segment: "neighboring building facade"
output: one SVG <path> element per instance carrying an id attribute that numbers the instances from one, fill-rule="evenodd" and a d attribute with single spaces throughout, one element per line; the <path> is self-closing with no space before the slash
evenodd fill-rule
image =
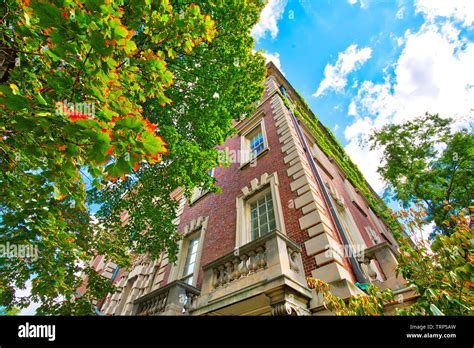
<path id="1" fill-rule="evenodd" d="M 354 294 L 365 294 L 356 284 L 374 282 L 381 288 L 391 288 L 399 299 L 409 299 L 413 294 L 401 278 L 395 276 L 397 244 L 385 222 L 371 209 L 368 200 L 352 184 L 341 166 L 318 147 L 316 137 L 304 121 L 297 122 L 295 117 L 285 104 L 285 97 L 293 104 L 305 105 L 285 78 L 273 64 L 269 62 L 265 93 L 253 117 L 243 119 L 235 125 L 239 135 L 229 139 L 218 148 L 228 153 L 231 166 L 214 168 L 211 173 L 222 190 L 220 194 L 196 191 L 191 202 L 187 202 L 180 191 L 175 191 L 175 198 L 180 201 L 177 223 L 179 233 L 183 235 L 176 264 L 171 264 L 166 255 L 152 262 L 145 255 L 138 258 L 130 272 L 118 271 L 110 272 L 114 265 L 101 261 L 101 257 L 92 262 L 104 264 L 101 272 L 113 279 L 119 290 L 116 294 L 109 295 L 101 307 L 101 313 L 108 315 L 177 315 L 181 314 L 202 315 L 299 315 L 326 314 L 320 295 L 308 287 L 306 277 L 318 278 L 330 283 L 333 293 L 344 298 Z"/>

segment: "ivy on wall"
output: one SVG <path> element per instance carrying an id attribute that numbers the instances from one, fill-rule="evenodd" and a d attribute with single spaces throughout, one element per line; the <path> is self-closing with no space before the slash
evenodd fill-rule
<path id="1" fill-rule="evenodd" d="M 347 176 L 348 180 L 352 183 L 354 187 L 358 188 L 367 200 L 370 206 L 378 216 L 380 216 L 386 222 L 393 234 L 397 237 L 400 235 L 400 226 L 394 217 L 392 212 L 387 206 L 369 187 L 363 175 L 357 166 L 350 158 L 345 151 L 343 147 L 339 142 L 334 134 L 327 127 L 323 125 L 310 109 L 307 103 L 297 91 L 296 93 L 304 107 L 298 104 L 289 102 L 288 98 L 284 96 L 280 93 L 286 107 L 294 112 L 295 116 L 307 125 L 315 137 L 315 141 L 319 147 L 329 158 L 333 158 L 343 169 Z"/>

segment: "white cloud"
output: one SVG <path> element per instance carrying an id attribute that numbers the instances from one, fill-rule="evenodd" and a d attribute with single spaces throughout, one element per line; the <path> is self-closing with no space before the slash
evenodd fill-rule
<path id="1" fill-rule="evenodd" d="M 420 232 L 422 240 L 426 241 L 428 240 L 430 235 L 433 231 L 433 230 L 436 226 L 436 225 L 433 221 L 428 224 L 424 225 L 424 226 L 421 232 Z M 429 251 L 432 249 L 428 249 Z"/>
<path id="2" fill-rule="evenodd" d="M 365 81 L 360 85 L 357 96 L 349 104 L 349 114 L 357 117 L 355 121 L 345 129 L 344 134 L 348 142 L 346 149 L 349 154 L 358 165 L 368 180 L 378 192 L 382 187 L 382 183 L 376 171 L 381 159 L 381 152 L 370 152 L 359 147 L 359 139 L 367 135 L 374 129 L 389 123 L 400 123 L 422 115 L 426 112 L 438 113 L 442 116 L 451 117 L 455 120 L 455 128 L 468 125 L 468 120 L 474 120 L 474 42 L 460 37 L 460 31 L 449 21 L 437 24 L 428 20 L 417 32 L 405 32 L 405 45 L 396 63 L 393 76 L 387 73 L 384 82 L 380 83 Z"/>
<path id="3" fill-rule="evenodd" d="M 265 37 L 268 31 L 273 39 L 278 35 L 278 27 L 277 23 L 282 17 L 288 0 L 269 0 L 260 14 L 260 19 L 258 23 L 252 28 L 251 33 L 254 38 L 257 41 Z"/>
<path id="4" fill-rule="evenodd" d="M 396 41 L 397 41 L 397 43 L 398 47 L 402 46 L 404 42 L 405 42 L 403 37 L 398 37 Z"/>
<path id="5" fill-rule="evenodd" d="M 367 47 L 358 49 L 356 44 L 352 44 L 343 52 L 339 52 L 338 59 L 334 65 L 327 64 L 324 71 L 324 78 L 321 82 L 317 90 L 312 96 L 318 97 L 323 94 L 327 90 L 341 91 L 347 84 L 347 75 L 352 72 L 358 70 L 367 60 L 371 58 L 372 52 L 371 48 Z"/>
<path id="6" fill-rule="evenodd" d="M 363 9 L 367 8 L 368 6 L 368 0 L 348 0 L 348 2 L 350 5 L 354 5 L 358 3 L 358 2 L 360 3 L 360 7 Z"/>
<path id="7" fill-rule="evenodd" d="M 356 105 L 354 101 L 350 101 L 352 102 L 349 104 L 348 111 L 348 115 L 355 116 L 359 115 L 357 114 L 357 110 Z"/>
<path id="8" fill-rule="evenodd" d="M 456 21 L 462 22 L 462 25 L 467 26 L 471 26 L 474 21 L 474 1 L 470 0 L 416 0 L 415 7 L 416 12 L 421 12 L 424 14 L 428 21 L 433 21 L 437 17 L 450 17 Z"/>
<path id="9" fill-rule="evenodd" d="M 267 53 L 263 52 L 262 54 L 265 58 L 267 63 L 271 61 L 272 62 L 274 63 L 277 68 L 281 71 L 283 75 L 285 75 L 283 71 L 281 66 L 280 55 L 278 52 L 272 53 Z"/>
<path id="10" fill-rule="evenodd" d="M 346 127 L 344 131 L 344 135 L 346 139 L 353 139 L 358 138 L 362 135 L 366 134 L 367 130 L 371 130 L 373 126 L 373 122 L 371 118 L 367 117 L 364 118 L 358 118 L 354 123 L 349 126 Z"/>
<path id="11" fill-rule="evenodd" d="M 334 128 L 333 129 L 334 133 L 335 131 L 336 133 L 339 128 L 339 124 L 335 124 Z"/>

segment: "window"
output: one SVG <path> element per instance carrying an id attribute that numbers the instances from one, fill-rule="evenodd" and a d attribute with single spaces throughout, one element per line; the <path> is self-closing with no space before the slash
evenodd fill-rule
<path id="1" fill-rule="evenodd" d="M 197 275 L 200 269 L 200 261 L 208 223 L 209 216 L 198 216 L 182 227 L 180 234 L 182 233 L 183 237 L 179 242 L 179 249 L 180 251 L 177 263 L 172 264 L 168 279 L 168 283 L 176 280 L 180 280 L 195 287 L 197 283 Z"/>
<path id="2" fill-rule="evenodd" d="M 183 276 L 182 280 L 189 285 L 193 285 L 194 276 L 198 250 L 200 238 L 200 234 L 197 234 L 196 236 L 189 240 L 189 242 L 187 250 L 187 254 L 184 266 L 183 272 Z"/>
<path id="3" fill-rule="evenodd" d="M 258 178 L 251 180 L 250 185 L 243 187 L 240 194 L 236 198 L 236 207 L 237 211 L 236 222 L 236 249 L 250 242 L 274 231 L 278 231 L 283 234 L 286 234 L 283 216 L 283 211 L 278 187 L 279 185 L 277 171 L 270 174 L 264 173 Z"/>
<path id="4" fill-rule="evenodd" d="M 376 231 L 371 228 L 370 226 L 366 226 L 365 228 L 370 238 L 375 245 L 381 243 L 381 238 L 377 235 Z"/>
<path id="5" fill-rule="evenodd" d="M 347 233 L 347 236 L 351 245 L 356 248 L 355 252 L 365 249 L 366 245 L 364 240 L 360 233 L 354 220 L 353 219 L 352 215 L 345 204 L 336 204 L 334 197 L 332 195 L 329 197 L 335 209 L 336 215 L 337 215 L 342 226 Z M 330 183 L 326 182 L 325 185 L 329 191 L 335 190 Z"/>
<path id="6" fill-rule="evenodd" d="M 360 213 L 366 217 L 368 216 L 364 210 L 363 205 L 360 201 L 362 198 L 359 193 L 356 192 L 352 184 L 346 179 L 344 183 L 346 190 L 355 206 L 360 212 Z"/>
<path id="7" fill-rule="evenodd" d="M 373 212 L 372 208 L 368 207 L 369 214 L 376 225 L 380 234 L 382 235 L 383 239 L 389 243 L 389 244 L 393 244 L 392 243 L 388 237 L 387 239 L 386 233 L 385 235 L 386 229 L 383 224 L 383 223 L 379 217 Z"/>
<path id="8" fill-rule="evenodd" d="M 248 130 L 242 132 L 241 143 L 241 151 L 240 158 L 241 166 L 245 166 L 250 163 L 256 161 L 257 157 L 265 153 L 268 148 L 264 123 L 263 116 L 259 117 L 261 118 L 256 118 L 246 129 Z"/>
<path id="9" fill-rule="evenodd" d="M 248 137 L 250 141 L 250 150 L 251 158 L 253 158 L 257 156 L 260 152 L 262 152 L 265 146 L 264 143 L 263 133 L 261 129 L 261 127 L 257 127 L 257 129 L 248 136 Z"/>
<path id="10" fill-rule="evenodd" d="M 267 190 L 266 194 L 262 195 L 259 195 L 256 199 L 249 203 L 250 209 L 250 225 L 251 239 L 254 240 L 259 238 L 265 234 L 272 231 L 276 228 L 275 217 L 273 203 L 271 191 Z"/>

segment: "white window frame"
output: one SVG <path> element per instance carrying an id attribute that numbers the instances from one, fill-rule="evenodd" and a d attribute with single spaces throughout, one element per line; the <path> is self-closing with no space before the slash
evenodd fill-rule
<path id="1" fill-rule="evenodd" d="M 352 245 L 354 246 L 358 245 L 360 249 L 366 249 L 367 245 L 360 232 L 347 205 L 336 204 L 334 198 L 330 194 L 330 198 L 335 209 L 336 213 L 348 234 L 348 238 L 349 238 Z M 332 191 L 337 192 L 330 182 L 325 183 L 331 192 Z"/>
<path id="2" fill-rule="evenodd" d="M 241 167 L 245 166 L 269 150 L 268 143 L 267 133 L 266 132 L 264 119 L 263 118 L 264 114 L 263 113 L 259 115 L 242 130 L 241 136 L 240 159 L 240 163 Z M 250 137 L 259 127 L 262 133 L 263 141 L 263 148 L 258 154 L 254 155 L 251 154 L 250 145 Z"/>
<path id="3" fill-rule="evenodd" d="M 275 229 L 286 235 L 285 225 L 283 218 L 283 213 L 278 186 L 279 186 L 277 172 L 270 175 L 264 174 L 260 180 L 256 179 L 253 180 L 254 184 L 250 188 L 246 187 L 242 189 L 242 193 L 236 198 L 237 217 L 236 226 L 236 249 L 252 241 L 251 239 L 250 216 L 250 204 L 253 200 L 270 191 L 272 196 L 273 209 L 275 217 Z"/>
<path id="4" fill-rule="evenodd" d="M 196 284 L 195 279 L 197 275 L 197 269 L 199 253 L 199 249 L 201 244 L 201 230 L 193 233 L 189 236 L 185 238 L 187 238 L 185 250 L 183 250 L 183 266 L 182 266 L 180 279 L 183 281 L 187 278 L 191 277 L 192 279 L 191 283 L 187 283 L 191 285 Z M 186 274 L 184 273 L 186 269 L 189 253 L 191 245 L 191 241 L 195 240 L 198 239 L 197 242 L 195 259 L 193 268 L 191 273 Z"/>
<path id="5" fill-rule="evenodd" d="M 192 286 L 196 286 L 200 268 L 200 265 L 203 248 L 209 217 L 199 217 L 191 222 L 189 225 L 184 226 L 184 231 L 183 238 L 179 242 L 179 249 L 178 262 L 172 265 L 168 283 L 170 282 L 184 278 L 184 269 L 190 241 L 198 234 L 200 235 L 198 250 L 196 256 L 196 260 L 194 265 Z"/>
<path id="6" fill-rule="evenodd" d="M 273 212 L 275 223 L 275 229 L 276 227 L 276 221 L 275 206 L 273 203 L 273 198 L 272 196 L 270 187 L 267 187 L 258 192 L 249 198 L 245 203 L 246 224 L 248 227 L 248 233 L 247 237 L 249 241 L 253 241 L 252 237 L 251 218 L 251 205 L 263 197 L 268 195 L 269 193 L 272 200 Z M 263 236 L 261 234 L 257 239 Z M 260 234 L 260 230 L 259 233 Z"/>
<path id="7" fill-rule="evenodd" d="M 199 229 L 199 230 L 191 232 L 184 236 L 181 245 L 181 249 L 178 266 L 178 272 L 177 279 L 182 280 L 190 274 L 186 275 L 184 273 L 190 244 L 191 241 L 199 235 L 198 250 L 197 248 L 196 259 L 194 265 L 193 272 L 191 273 L 193 277 L 192 281 L 190 285 L 196 286 L 199 271 L 204 235 L 203 229 Z"/>

